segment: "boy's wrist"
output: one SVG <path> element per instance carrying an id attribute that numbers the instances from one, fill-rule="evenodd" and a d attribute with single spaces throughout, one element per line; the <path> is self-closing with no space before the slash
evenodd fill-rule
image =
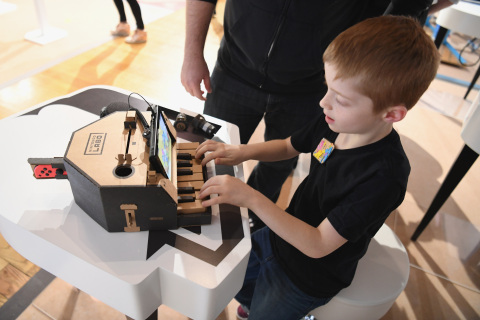
<path id="1" fill-rule="evenodd" d="M 241 163 L 249 160 L 252 159 L 249 152 L 250 150 L 249 146 L 246 144 L 241 144 L 238 146 L 239 150 L 239 163 Z"/>
<path id="2" fill-rule="evenodd" d="M 261 198 L 265 198 L 263 194 L 262 194 L 254 188 L 250 187 L 251 192 L 248 194 L 246 206 L 244 206 L 256 213 L 260 211 L 262 207 L 262 203 L 263 199 Z"/>

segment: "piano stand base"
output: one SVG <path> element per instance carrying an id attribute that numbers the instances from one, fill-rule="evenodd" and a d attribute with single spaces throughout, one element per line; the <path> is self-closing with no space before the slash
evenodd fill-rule
<path id="1" fill-rule="evenodd" d="M 178 226 L 181 227 L 204 225 L 211 224 L 211 219 L 212 217 L 210 208 L 208 208 L 206 212 L 199 213 L 183 214 L 178 214 Z"/>

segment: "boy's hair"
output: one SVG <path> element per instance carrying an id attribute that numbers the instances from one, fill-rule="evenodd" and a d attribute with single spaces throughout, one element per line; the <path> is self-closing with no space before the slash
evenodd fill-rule
<path id="1" fill-rule="evenodd" d="M 389 106 L 402 105 L 409 109 L 415 105 L 435 77 L 440 59 L 439 53 L 432 40 L 424 31 L 419 22 L 409 17 L 393 16 L 382 16 L 362 21 L 338 35 L 328 47 L 323 56 L 324 61 L 334 65 L 337 72 L 336 78 L 346 78 L 358 77 L 358 89 L 373 101 L 375 112 L 380 112 Z"/>

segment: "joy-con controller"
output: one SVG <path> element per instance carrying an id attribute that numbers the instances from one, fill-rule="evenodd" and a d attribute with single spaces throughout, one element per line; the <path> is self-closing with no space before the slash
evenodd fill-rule
<path id="1" fill-rule="evenodd" d="M 53 168 L 52 165 L 41 164 L 34 167 L 34 174 L 35 178 L 41 179 L 44 178 L 62 178 L 62 176 L 67 176 L 67 172 L 66 171 L 59 168 Z"/>

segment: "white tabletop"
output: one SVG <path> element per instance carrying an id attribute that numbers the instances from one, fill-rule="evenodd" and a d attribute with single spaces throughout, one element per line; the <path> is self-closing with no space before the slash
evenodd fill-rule
<path id="1" fill-rule="evenodd" d="M 480 4 L 477 4 L 468 2 L 460 1 L 459 3 L 451 6 L 440 11 L 437 18 L 436 23 L 445 28 L 450 30 L 468 35 L 474 37 L 480 37 Z"/>
<path id="2" fill-rule="evenodd" d="M 480 92 L 478 92 L 476 97 L 472 103 L 467 113 L 462 127 L 461 136 L 465 143 L 467 145 L 478 154 L 480 154 Z"/>
<path id="3" fill-rule="evenodd" d="M 128 91 L 106 86 L 93 86 L 35 106 L 25 112 L 1 120 L 0 130 L 2 155 L 0 165 L 3 169 L 3 175 L 0 181 L 0 231 L 9 244 L 26 258 L 42 268 L 134 319 L 144 319 L 154 312 L 159 305 L 164 304 L 191 318 L 212 320 L 224 309 L 241 287 L 251 246 L 246 209 L 241 208 L 241 214 L 219 211 L 219 206 L 212 208 L 212 224 L 201 227 L 200 234 L 182 228 L 161 233 L 162 237 L 168 240 L 147 260 L 146 255 L 149 232 L 109 233 L 102 228 L 75 204 L 68 180 L 38 180 L 33 177 L 27 158 L 63 156 L 73 131 L 98 119 L 97 115 L 63 103 L 55 103 L 60 99 L 78 96 L 94 90 L 97 95 L 101 90 L 114 91 L 128 95 Z M 228 143 L 239 144 L 238 127 L 207 116 L 207 121 L 222 125 L 216 136 Z M 236 177 L 243 179 L 243 168 L 237 165 L 234 169 Z M 214 173 L 215 167 L 210 164 L 209 172 Z M 151 103 L 162 104 L 145 97 Z"/>

